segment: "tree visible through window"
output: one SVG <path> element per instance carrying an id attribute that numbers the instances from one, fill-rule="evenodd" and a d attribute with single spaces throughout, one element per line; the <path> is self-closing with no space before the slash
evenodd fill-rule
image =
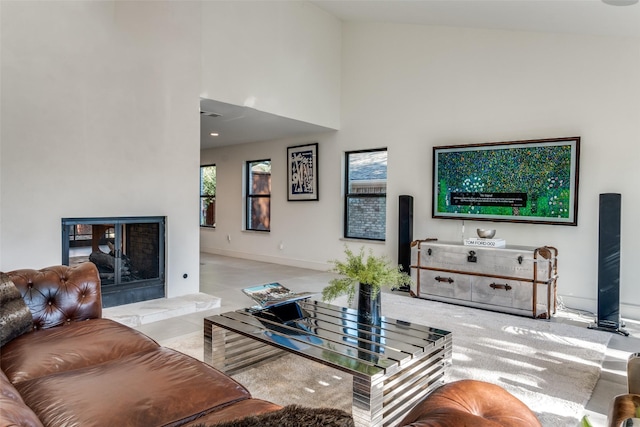
<path id="1" fill-rule="evenodd" d="M 386 240 L 386 196 L 387 174 L 387 148 L 373 150 L 347 152 L 345 164 L 345 206 L 344 237 L 374 240 Z"/>
<path id="2" fill-rule="evenodd" d="M 271 182 L 271 163 L 269 159 L 248 162 L 246 168 L 247 172 L 246 183 L 246 229 L 258 231 L 270 231 L 270 204 Z"/>
<path id="3" fill-rule="evenodd" d="M 205 227 L 215 227 L 216 223 L 215 217 L 216 197 L 216 165 L 206 165 L 200 167 L 200 226 Z"/>

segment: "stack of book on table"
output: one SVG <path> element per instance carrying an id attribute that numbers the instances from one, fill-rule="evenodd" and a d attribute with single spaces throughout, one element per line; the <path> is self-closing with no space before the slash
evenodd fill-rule
<path id="1" fill-rule="evenodd" d="M 477 238 L 469 238 L 464 240 L 464 245 L 467 246 L 485 247 L 502 248 L 506 246 L 506 241 L 503 239 L 499 239 Z"/>

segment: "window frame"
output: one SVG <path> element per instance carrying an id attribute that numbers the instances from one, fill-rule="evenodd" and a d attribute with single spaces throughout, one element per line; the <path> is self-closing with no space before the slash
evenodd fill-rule
<path id="1" fill-rule="evenodd" d="M 346 239 L 354 239 L 372 241 L 386 241 L 386 219 L 385 221 L 383 238 L 376 238 L 350 235 L 349 224 L 349 200 L 354 199 L 379 198 L 385 198 L 385 211 L 387 207 L 386 201 L 387 199 L 387 179 L 385 179 L 385 189 L 384 193 L 352 193 L 349 191 L 350 183 L 350 163 L 349 156 L 355 154 L 381 152 L 387 153 L 387 173 L 388 171 L 388 147 L 382 147 L 380 148 L 360 150 L 345 151 L 344 174 L 344 203 L 343 210 L 344 214 L 343 219 L 343 237 Z M 386 218 L 386 211 L 385 213 L 385 220 Z"/>
<path id="2" fill-rule="evenodd" d="M 217 168 L 216 164 L 208 164 L 204 165 L 200 165 L 200 222 L 200 228 L 216 228 L 215 213 L 216 206 L 217 184 Z M 213 195 L 208 194 L 204 194 L 203 189 L 204 189 L 203 180 L 203 168 L 214 167 L 216 176 L 216 182 Z M 203 217 L 203 211 L 202 209 L 203 205 L 203 199 L 212 199 L 214 204 L 213 210 L 214 208 L 213 216 L 214 220 L 212 225 L 206 224 L 206 219 L 204 225 L 203 223 L 203 218 L 206 218 L 206 213 Z"/>
<path id="3" fill-rule="evenodd" d="M 269 194 L 252 194 L 252 165 L 262 163 L 268 162 L 271 169 L 272 161 L 269 157 L 264 159 L 250 160 L 245 162 L 245 206 L 244 213 L 245 217 L 244 222 L 244 228 L 246 231 L 267 232 L 267 233 L 271 231 L 270 226 L 271 198 L 271 173 L 270 171 Z M 269 221 L 269 226 L 267 229 L 251 228 L 252 208 L 252 200 L 267 199 L 269 206 L 269 213 L 268 217 Z"/>

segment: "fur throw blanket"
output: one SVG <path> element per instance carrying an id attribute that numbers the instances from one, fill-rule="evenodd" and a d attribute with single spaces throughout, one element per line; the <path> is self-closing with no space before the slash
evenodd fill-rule
<path id="1" fill-rule="evenodd" d="M 240 419 L 209 426 L 202 424 L 193 427 L 315 427 L 354 427 L 354 422 L 352 416 L 348 413 L 338 409 L 324 408 L 307 408 L 296 405 L 289 405 L 277 411 L 267 413 L 254 416 L 250 416 Z"/>

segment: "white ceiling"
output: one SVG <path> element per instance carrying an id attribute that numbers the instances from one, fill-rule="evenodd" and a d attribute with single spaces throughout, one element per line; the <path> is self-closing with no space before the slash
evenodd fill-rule
<path id="1" fill-rule="evenodd" d="M 328 128 L 260 111 L 252 108 L 234 105 L 212 100 L 201 98 L 200 102 L 201 118 L 201 149 L 211 148 L 237 144 L 264 141 L 316 134 L 333 130 Z M 207 115 L 214 112 L 218 117 Z M 211 133 L 218 133 L 218 136 L 212 136 Z"/>
<path id="2" fill-rule="evenodd" d="M 635 0 L 605 0 L 609 2 L 637 2 L 626 6 L 605 4 L 602 0 L 308 0 L 313 4 L 344 21 L 369 22 L 384 22 L 494 29 L 514 31 L 525 31 L 640 38 L 640 4 Z M 240 107 L 211 100 L 201 99 L 201 110 L 218 113 L 220 117 L 201 116 L 201 145 L 202 149 L 241 143 L 254 142 L 320 133 L 330 129 L 258 111 L 248 107 Z M 220 136 L 212 137 L 210 132 L 218 132 Z"/>
<path id="3" fill-rule="evenodd" d="M 600 0 L 310 0 L 316 6 L 345 21 L 389 22 L 508 30 L 632 37 L 640 38 L 640 4 L 621 6 L 607 4 Z M 606 0 L 612 3 L 627 3 L 635 0 Z"/>

